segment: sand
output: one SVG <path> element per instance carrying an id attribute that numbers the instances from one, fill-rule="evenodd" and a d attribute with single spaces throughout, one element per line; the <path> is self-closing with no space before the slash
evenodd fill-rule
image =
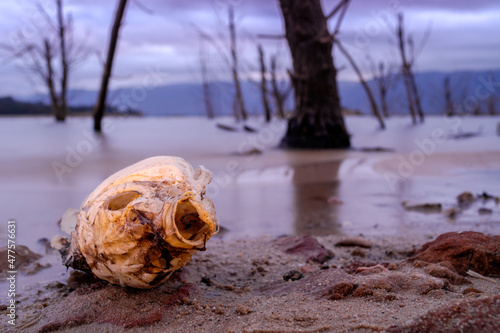
<path id="1" fill-rule="evenodd" d="M 306 252 L 286 253 L 287 246 L 298 240 L 292 237 L 245 239 L 228 241 L 216 239 L 210 241 L 206 252 L 197 253 L 191 262 L 165 283 L 153 290 L 138 290 L 116 286 L 79 274 L 72 274 L 67 284 L 51 283 L 34 287 L 20 298 L 16 330 L 24 332 L 54 331 L 69 332 L 149 332 L 377 332 L 404 325 L 439 308 L 470 300 L 484 299 L 500 294 L 500 278 L 481 279 L 468 277 L 465 284 L 451 284 L 448 279 L 430 276 L 421 268 L 416 268 L 405 261 L 424 240 L 401 238 L 369 238 L 371 248 L 334 246 L 346 236 L 332 236 L 312 238 L 318 242 Z M 313 256 L 329 249 L 335 256 L 323 262 L 314 262 Z M 303 273 L 302 279 L 285 281 L 283 276 L 292 269 Z M 358 288 L 352 293 L 340 290 L 340 297 L 331 290 L 354 283 Z M 8 327 L 5 318 L 1 317 L 1 327 Z M 382 265 L 369 268 L 356 268 L 376 264 Z M 498 322 L 499 316 L 493 318 Z"/>

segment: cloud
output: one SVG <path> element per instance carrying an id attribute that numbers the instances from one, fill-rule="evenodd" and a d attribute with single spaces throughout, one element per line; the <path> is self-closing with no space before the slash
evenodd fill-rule
<path id="1" fill-rule="evenodd" d="M 239 44 L 242 55 L 242 68 L 250 71 L 256 63 L 255 35 L 260 33 L 283 34 L 282 20 L 278 1 L 260 0 L 196 0 L 188 1 L 166 0 L 141 1 L 153 14 L 148 13 L 131 1 L 128 8 L 124 25 L 122 29 L 116 61 L 113 71 L 113 85 L 130 85 L 138 83 L 148 65 L 159 65 L 169 73 L 168 82 L 196 80 L 197 76 L 199 38 L 192 28 L 192 23 L 217 36 L 222 36 L 226 33 L 227 17 L 226 6 L 228 2 L 234 5 L 239 33 L 243 37 Z M 353 0 L 344 22 L 340 37 L 354 52 L 363 69 L 369 70 L 365 58 L 368 53 L 375 58 L 386 58 L 393 53 L 387 26 L 378 18 L 392 8 L 403 9 L 409 29 L 419 41 L 431 20 L 433 25 L 431 35 L 419 59 L 419 70 L 457 70 L 475 68 L 500 68 L 497 56 L 500 52 L 500 46 L 493 38 L 500 29 L 500 23 L 496 19 L 500 14 L 500 5 L 490 0 L 467 1 L 463 0 L 409 0 L 361 1 Z M 109 31 L 115 11 L 116 1 L 89 0 L 65 0 L 66 11 L 73 14 L 78 39 L 88 34 L 88 43 L 94 53 L 85 64 L 75 70 L 71 83 L 74 87 L 95 89 L 98 85 L 102 65 L 96 53 L 103 57 L 107 49 Z M 10 44 L 16 32 L 30 32 L 30 38 L 37 38 L 39 32 L 44 33 L 48 31 L 48 26 L 33 27 L 32 20 L 41 21 L 31 0 L 0 3 L 0 32 Z M 25 76 L 12 66 L 1 66 L 0 71 L 0 96 L 6 94 L 18 94 L 32 89 Z M 282 66 L 290 66 L 286 41 L 259 40 L 264 45 L 268 56 L 280 49 Z M 210 69 L 219 76 L 224 64 L 218 57 L 216 51 L 209 48 Z M 326 13 L 337 4 L 338 0 L 324 0 L 323 7 Z M 348 67 L 339 73 L 341 77 L 352 77 L 352 71 Z M 346 63 L 339 55 L 336 60 L 337 65 Z M 355 45 L 364 37 L 366 46 Z"/>

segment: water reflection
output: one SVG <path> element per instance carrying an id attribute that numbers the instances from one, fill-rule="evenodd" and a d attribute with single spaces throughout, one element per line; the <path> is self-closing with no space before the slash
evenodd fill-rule
<path id="1" fill-rule="evenodd" d="M 334 201 L 338 196 L 338 191 L 340 182 L 337 177 L 341 161 L 334 161 L 316 164 L 299 165 L 294 167 L 293 183 L 294 201 L 294 233 L 301 234 L 326 235 L 340 232 L 340 224 L 338 220 L 338 204 Z"/>

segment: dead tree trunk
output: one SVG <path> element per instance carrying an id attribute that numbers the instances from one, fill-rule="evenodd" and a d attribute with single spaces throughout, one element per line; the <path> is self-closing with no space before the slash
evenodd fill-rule
<path id="1" fill-rule="evenodd" d="M 416 116 L 414 106 L 413 92 L 411 87 L 412 85 L 410 75 L 410 65 L 407 59 L 406 54 L 406 50 L 403 22 L 403 15 L 400 13 L 398 16 L 398 22 L 397 35 L 400 54 L 402 62 L 401 68 L 405 86 L 406 91 L 409 110 L 413 123 L 416 124 Z"/>
<path id="2" fill-rule="evenodd" d="M 202 83 L 203 94 L 204 98 L 204 102 L 208 118 L 212 119 L 215 117 L 212 104 L 210 88 L 210 84 L 208 80 L 208 74 L 206 60 L 206 55 L 204 51 L 204 48 L 202 44 L 200 44 L 200 50 L 199 54 L 200 60 L 200 67 Z"/>
<path id="3" fill-rule="evenodd" d="M 288 93 L 281 92 L 278 84 L 276 70 L 277 72 L 276 56 L 271 56 L 271 80 L 272 92 L 276 107 L 276 112 L 278 116 L 283 119 L 286 117 L 284 108 L 284 104 Z"/>
<path id="4" fill-rule="evenodd" d="M 266 72 L 267 72 L 265 64 L 264 53 L 262 46 L 259 43 L 258 48 L 259 60 L 260 66 L 261 78 L 261 82 L 260 86 L 262 98 L 263 106 L 264 109 L 266 122 L 270 122 L 271 118 L 271 111 L 268 100 L 267 95 L 267 85 Z"/>
<path id="5" fill-rule="evenodd" d="M 57 114 L 55 118 L 59 121 L 64 121 L 66 117 L 67 113 L 67 95 L 68 73 L 68 61 L 67 57 L 66 36 L 66 25 L 64 21 L 62 6 L 62 0 L 57 0 L 57 11 L 58 33 L 60 45 L 61 61 L 61 90 L 59 108 L 59 119 Z"/>
<path id="6" fill-rule="evenodd" d="M 388 106 L 387 97 L 388 91 L 392 81 L 392 75 L 390 69 L 385 70 L 384 62 L 380 61 L 378 65 L 378 73 L 373 64 L 373 71 L 379 90 L 382 114 L 385 118 L 389 118 L 389 110 Z"/>
<path id="7" fill-rule="evenodd" d="M 52 62 L 53 56 L 51 47 L 48 39 L 44 39 L 44 58 L 46 71 L 45 78 L 45 82 L 49 91 L 49 94 L 51 103 L 51 107 L 55 115 L 56 121 L 61 122 L 65 121 L 65 114 L 61 112 L 58 98 L 56 92 L 54 82 L 54 71 L 52 66 Z"/>
<path id="8" fill-rule="evenodd" d="M 451 98 L 450 79 L 449 77 L 445 77 L 444 82 L 444 93 L 445 101 L 446 115 L 450 117 L 454 115 L 454 110 L 453 103 Z"/>
<path id="9" fill-rule="evenodd" d="M 99 133 L 103 130 L 101 125 L 106 106 L 106 102 L 109 80 L 111 75 L 113 62 L 120 29 L 127 2 L 127 0 L 120 0 L 116 11 L 115 18 L 111 33 L 106 63 L 105 62 L 100 89 L 96 105 L 93 112 L 94 118 L 94 131 Z"/>
<path id="10" fill-rule="evenodd" d="M 293 61 L 293 72 L 291 76 L 295 94 L 295 116 L 289 120 L 287 132 L 281 142 L 281 147 L 290 148 L 350 148 L 350 138 L 347 132 L 342 115 L 336 77 L 337 72 L 333 62 L 332 49 L 335 36 L 330 35 L 327 25 L 327 19 L 322 9 L 320 0 L 280 0 L 280 6 L 284 19 L 286 35 Z"/>
<path id="11" fill-rule="evenodd" d="M 358 67 L 354 60 L 351 56 L 338 40 L 336 40 L 336 44 L 341 52 L 347 59 L 353 68 L 357 75 L 368 97 L 372 111 L 375 116 L 379 122 L 381 129 L 385 129 L 385 124 L 379 112 L 377 104 L 370 88 L 364 79 L 361 72 Z"/>
<path id="12" fill-rule="evenodd" d="M 420 122 L 424 122 L 424 115 L 423 110 L 421 104 L 420 95 L 417 86 L 414 74 L 410 65 L 410 70 L 409 72 L 411 85 L 412 87 L 412 91 L 414 98 L 416 108 L 417 112 Z"/>
<path id="13" fill-rule="evenodd" d="M 496 102 L 496 98 L 495 95 L 490 95 L 489 99 L 488 100 L 488 114 L 491 115 L 495 115 L 497 114 L 495 106 Z"/>
<path id="14" fill-rule="evenodd" d="M 236 33 L 234 19 L 234 7 L 230 4 L 228 8 L 229 22 L 230 42 L 232 65 L 232 74 L 234 82 L 235 88 L 235 102 L 234 106 L 236 107 L 235 112 L 236 119 L 239 120 L 239 115 L 243 120 L 247 120 L 247 113 L 244 101 L 239 77 L 238 60 L 237 54 Z"/>

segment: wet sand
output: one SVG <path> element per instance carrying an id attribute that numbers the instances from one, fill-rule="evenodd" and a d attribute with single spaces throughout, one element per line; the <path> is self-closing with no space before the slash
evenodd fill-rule
<path id="1" fill-rule="evenodd" d="M 169 308 L 153 326 L 143 329 L 191 331 L 295 331 L 299 328 L 303 331 L 378 331 L 421 315 L 437 306 L 464 299 L 461 288 L 430 297 L 414 294 L 413 290 L 402 290 L 397 302 L 372 302 L 362 298 L 332 302 L 304 292 L 288 295 L 270 295 L 252 286 L 278 283 L 287 270 L 304 266 L 306 262 L 285 256 L 275 248 L 275 238 L 281 235 L 311 234 L 335 252 L 335 259 L 326 263 L 331 267 L 344 265 L 359 259 L 349 250 L 334 248 L 332 244 L 341 237 L 362 235 L 378 245 L 364 254 L 376 262 L 396 262 L 405 259 L 405 253 L 444 232 L 474 230 L 489 234 L 500 234 L 500 208 L 492 201 L 477 201 L 451 219 L 444 212 L 456 206 L 456 196 L 463 192 L 500 194 L 500 138 L 495 131 L 500 118 L 477 118 L 448 120 L 440 117 L 429 118 L 425 125 L 411 126 L 408 119 L 390 118 L 387 132 L 378 131 L 372 118 L 348 117 L 347 122 L 355 148 L 384 147 L 393 151 L 284 151 L 274 148 L 283 134 L 284 124 L 277 122 L 267 126 L 255 119 L 252 125 L 260 130 L 255 134 L 239 131 L 234 133 L 219 131 L 213 123 L 198 118 L 139 119 L 107 119 L 110 128 L 104 138 L 97 138 L 88 132 L 90 120 L 73 119 L 63 126 L 44 118 L 10 119 L 0 122 L 0 133 L 15 140 L 2 140 L 0 162 L 0 215 L 1 219 L 16 218 L 18 227 L 18 242 L 41 254 L 45 253 L 45 244 L 39 240 L 61 234 L 56 222 L 67 208 L 77 208 L 88 193 L 112 172 L 143 158 L 155 155 L 179 155 L 194 164 L 203 164 L 213 171 L 214 179 L 208 193 L 216 206 L 219 223 L 227 230 L 209 242 L 208 251 L 195 256 L 192 262 L 179 273 L 179 280 L 165 285 L 165 293 L 186 284 L 196 286 L 194 293 L 186 296 L 188 302 Z M 35 275 L 19 274 L 18 284 L 21 295 L 21 321 L 35 331 L 41 328 L 39 321 L 47 324 L 58 320 L 58 302 L 77 290 L 88 288 L 85 280 L 68 287 L 69 273 L 61 266 L 57 253 L 49 252 L 40 261 L 42 268 Z M 75 331 L 120 331 L 123 325 L 104 320 L 97 324 L 82 323 Z M 404 201 L 441 203 L 441 212 L 408 211 L 400 204 Z M 480 280 L 471 282 L 486 296 L 500 293 L 497 284 Z M 106 286 L 99 297 L 104 299 L 112 294 L 119 300 L 129 298 L 118 287 Z M 252 274 L 252 261 L 268 257 L 269 264 L 260 266 L 266 271 Z M 72 169 L 59 175 L 54 170 L 54 161 Z M 200 283 L 203 274 L 213 277 L 215 284 L 211 286 Z M 6 227 L 1 225 L 0 246 L 6 243 Z M 453 139 L 454 134 L 480 133 L 465 139 Z M 244 154 L 256 146 L 261 154 Z M 479 208 L 492 209 L 490 214 L 479 214 Z M 442 137 L 433 136 L 437 129 L 444 133 Z M 234 290 L 225 290 L 223 285 L 232 285 Z M 132 304 L 139 311 L 142 303 Z M 385 254 L 401 251 L 394 257 Z"/>

